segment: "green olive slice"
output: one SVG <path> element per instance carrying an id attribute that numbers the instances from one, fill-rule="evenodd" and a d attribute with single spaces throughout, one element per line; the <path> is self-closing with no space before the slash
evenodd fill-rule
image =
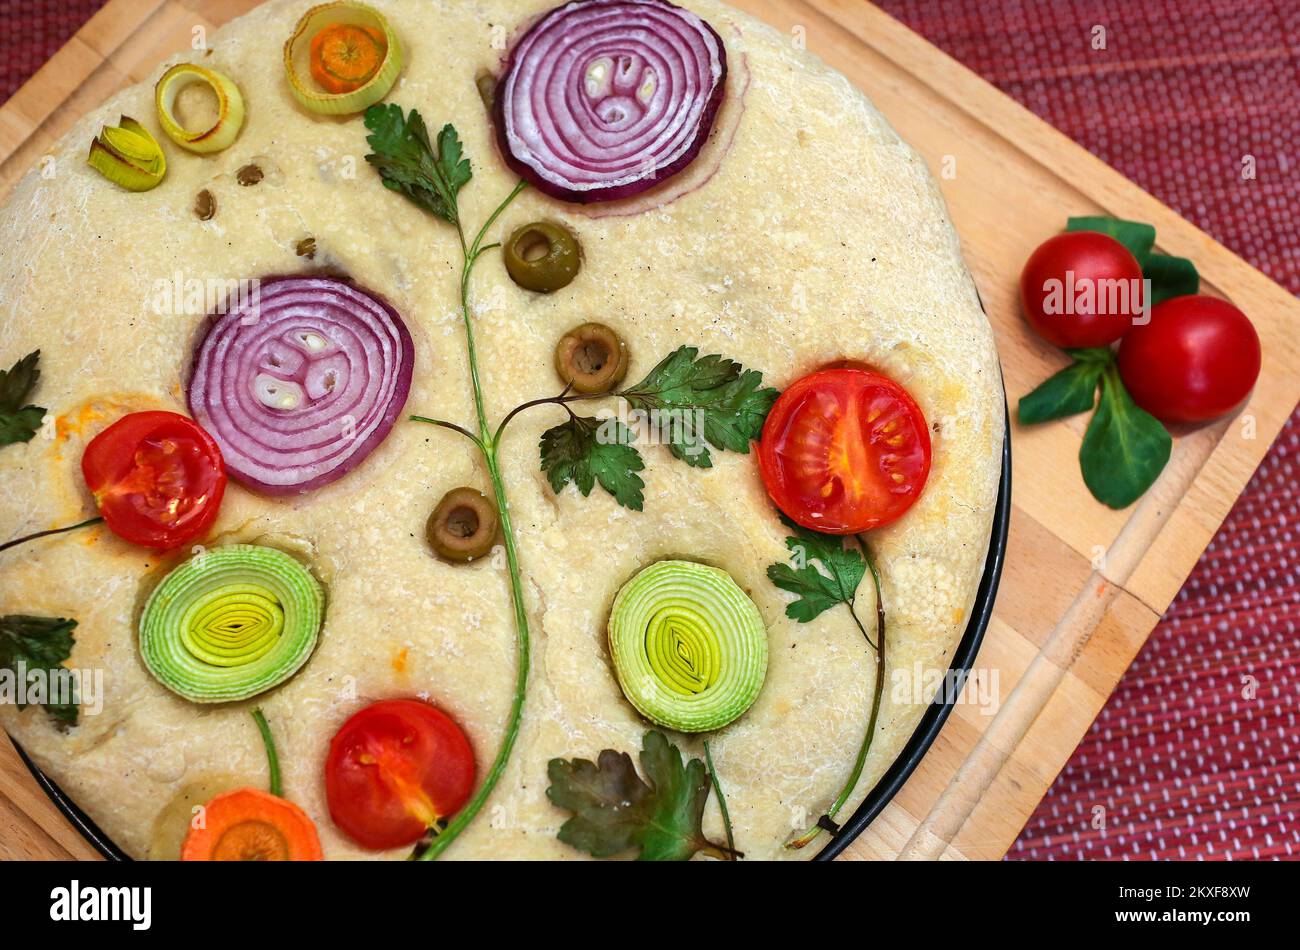
<path id="1" fill-rule="evenodd" d="M 574 280 L 581 266 L 579 245 L 573 234 L 561 225 L 547 222 L 536 222 L 518 228 L 504 246 L 503 253 L 506 269 L 516 284 L 531 291 L 549 293 L 562 289 Z"/>
<path id="2" fill-rule="evenodd" d="M 490 72 L 482 71 L 476 76 L 475 81 L 481 100 L 489 113 L 494 112 L 497 80 Z"/>
<path id="3" fill-rule="evenodd" d="M 595 394 L 612 391 L 627 376 L 629 360 L 627 349 L 619 335 L 609 327 L 599 323 L 589 322 L 575 328 L 564 335 L 556 346 L 555 365 L 559 377 L 575 391 L 584 394 Z"/>
<path id="4" fill-rule="evenodd" d="M 498 513 L 493 503 L 481 492 L 473 488 L 461 487 L 448 492 L 439 503 L 427 521 L 426 534 L 428 542 L 438 556 L 448 561 L 466 563 L 482 557 L 490 553 L 497 539 L 499 528 Z"/>

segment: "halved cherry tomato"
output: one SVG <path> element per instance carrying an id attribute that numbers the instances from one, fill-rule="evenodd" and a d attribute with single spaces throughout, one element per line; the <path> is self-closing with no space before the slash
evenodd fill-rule
<path id="1" fill-rule="evenodd" d="M 167 411 L 150 411 L 128 414 L 95 437 L 86 448 L 82 458 L 82 473 L 109 528 L 122 539 L 147 547 L 169 550 L 205 534 L 216 519 L 227 481 L 223 459 L 216 443 L 200 426 L 187 417 Z"/>
<path id="2" fill-rule="evenodd" d="M 780 510 L 805 528 L 831 534 L 857 534 L 895 521 L 917 500 L 928 478 L 931 461 L 931 443 L 924 415 L 909 394 L 897 382 L 859 367 L 821 370 L 795 382 L 776 402 L 765 424 L 759 450 L 762 476 L 769 495 Z"/>
<path id="3" fill-rule="evenodd" d="M 332 819 L 345 834 L 364 847 L 379 850 L 413 844 L 443 819 L 457 812 L 467 801 L 475 785 L 475 764 L 472 749 L 464 732 L 450 717 L 432 705 L 413 700 L 383 700 L 364 708 L 347 720 L 332 739 L 325 767 L 327 800 Z"/>

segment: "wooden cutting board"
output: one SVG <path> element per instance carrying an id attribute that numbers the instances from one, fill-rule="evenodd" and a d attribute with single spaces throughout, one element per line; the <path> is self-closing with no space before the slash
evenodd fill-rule
<path id="1" fill-rule="evenodd" d="M 1032 249 L 1076 214 L 1111 214 L 1156 224 L 1162 250 L 1196 261 L 1207 292 L 1230 298 L 1253 317 L 1264 344 L 1264 371 L 1254 395 L 1238 417 L 1178 434 L 1171 462 L 1156 487 L 1133 508 L 1116 513 L 1094 502 L 1079 478 L 1077 458 L 1086 418 L 1029 430 L 1013 426 L 1014 508 L 1006 569 L 995 615 L 975 667 L 1000 694 L 995 714 L 959 704 L 912 780 L 846 855 L 858 858 L 999 858 L 1005 853 L 1172 599 L 1300 398 L 1299 302 L 1260 273 L 987 83 L 864 0 L 732 0 L 768 21 L 845 73 L 868 94 L 939 175 L 969 262 L 996 331 L 1011 403 L 1063 364 L 1063 356 L 1028 333 L 1015 303 L 1017 275 Z M 0 112 L 0 197 L 74 121 L 124 85 L 151 78 L 164 58 L 189 48 L 197 26 L 210 30 L 256 5 L 256 0 L 111 0 Z M 0 858 L 95 857 L 93 852 L 42 794 L 7 743 L 0 743 Z"/>

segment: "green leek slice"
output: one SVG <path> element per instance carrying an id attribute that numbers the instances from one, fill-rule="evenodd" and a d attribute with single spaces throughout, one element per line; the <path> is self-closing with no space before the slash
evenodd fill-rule
<path id="1" fill-rule="evenodd" d="M 164 131 L 177 145 L 197 153 L 211 153 L 223 150 L 235 142 L 245 118 L 245 106 L 240 90 L 230 78 L 214 70 L 183 62 L 168 69 L 155 86 L 155 101 L 160 123 Z M 210 128 L 199 130 L 188 130 L 175 118 L 174 109 L 178 94 L 185 88 L 198 83 L 207 84 L 217 99 L 217 120 Z"/>
<path id="2" fill-rule="evenodd" d="M 753 704 L 763 686 L 768 662 L 767 634 L 757 607 L 727 572 L 688 561 L 661 561 L 642 570 L 621 589 L 614 602 L 608 628 L 609 642 L 618 682 L 628 700 L 643 716 L 664 727 L 687 733 L 711 731 L 733 722 Z"/>
<path id="3" fill-rule="evenodd" d="M 140 623 L 140 651 L 147 668 L 165 687 L 193 702 L 206 703 L 241 700 L 263 693 L 288 679 L 305 663 L 315 647 L 324 612 L 324 592 L 313 576 L 296 560 L 279 550 L 251 545 L 231 545 L 202 553 L 170 572 L 147 601 Z"/>
<path id="4" fill-rule="evenodd" d="M 166 172 L 166 161 L 161 146 L 139 122 L 127 116 L 121 116 L 119 126 L 105 126 L 92 142 L 87 160 L 89 165 L 109 180 L 130 191 L 141 192 L 150 190 L 161 182 Z"/>
<path id="5" fill-rule="evenodd" d="M 285 71 L 292 95 L 307 110 L 319 115 L 349 115 L 361 112 L 385 97 L 397 80 L 403 65 L 403 51 L 397 35 L 383 15 L 368 5 L 350 0 L 338 0 L 313 7 L 302 16 L 284 47 Z M 358 89 L 344 93 L 332 93 L 322 90 L 310 76 L 310 40 L 319 30 L 335 24 L 349 24 L 376 30 L 383 34 L 386 44 L 386 55 L 372 77 Z"/>

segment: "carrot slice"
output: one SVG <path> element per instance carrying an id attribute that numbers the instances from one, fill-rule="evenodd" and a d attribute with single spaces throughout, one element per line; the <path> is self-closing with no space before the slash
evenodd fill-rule
<path id="1" fill-rule="evenodd" d="M 322 88 L 331 93 L 350 93 L 364 86 L 374 75 L 382 64 L 387 51 L 387 45 L 382 33 L 376 30 L 350 24 L 334 24 L 323 28 L 315 34 L 311 42 L 310 57 L 311 75 Z"/>
<path id="2" fill-rule="evenodd" d="M 254 788 L 239 788 L 216 796 L 205 806 L 201 828 L 191 827 L 181 848 L 181 861 L 295 861 L 324 860 L 316 826 L 301 808 L 286 800 Z"/>

